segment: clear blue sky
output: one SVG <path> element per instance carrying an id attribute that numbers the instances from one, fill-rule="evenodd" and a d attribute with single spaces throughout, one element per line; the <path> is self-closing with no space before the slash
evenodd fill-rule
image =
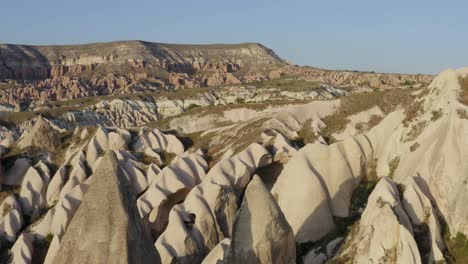
<path id="1" fill-rule="evenodd" d="M 358 1 L 336 1 L 332 0 L 310 1 L 240 0 L 236 1 L 212 0 L 121 1 L 83 0 L 0 0 L 0 43 L 48 44 L 70 44 L 135 39 L 158 42 L 175 43 L 222 43 L 259 42 L 273 49 L 282 57 L 294 63 L 333 69 L 350 69 L 388 72 L 436 73 L 445 68 L 468 66 L 468 1 Z"/>

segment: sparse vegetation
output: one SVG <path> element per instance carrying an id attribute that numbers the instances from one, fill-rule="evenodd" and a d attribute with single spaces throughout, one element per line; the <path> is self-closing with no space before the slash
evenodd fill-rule
<path id="1" fill-rule="evenodd" d="M 199 105 L 195 104 L 191 104 L 185 109 L 188 110 L 200 107 Z"/>
<path id="2" fill-rule="evenodd" d="M 159 165 L 157 166 L 161 165 L 158 159 L 154 157 L 149 156 L 142 152 L 132 152 L 133 155 L 141 162 L 146 165 L 149 165 L 153 163 Z"/>
<path id="3" fill-rule="evenodd" d="M 318 138 L 318 135 L 313 130 L 311 125 L 312 119 L 310 119 L 306 121 L 303 126 L 302 129 L 297 132 L 299 136 L 299 140 L 295 140 L 295 143 L 300 147 L 302 147 L 306 145 L 307 144 L 315 142 Z"/>
<path id="4" fill-rule="evenodd" d="M 441 228 L 441 233 L 444 239 L 445 243 L 447 247 L 447 252 L 445 252 L 444 257 L 450 264 L 455 263 L 468 263 L 468 239 L 465 235 L 461 233 L 457 233 L 457 235 L 452 238 L 448 225 L 445 220 L 440 216 L 438 216 Z"/>
<path id="5" fill-rule="evenodd" d="M 398 156 L 394 158 L 390 161 L 389 166 L 389 178 L 393 178 L 395 172 L 398 167 L 400 160 L 400 156 L 399 158 Z"/>
<path id="6" fill-rule="evenodd" d="M 50 245 L 53 239 L 53 234 L 49 232 L 45 237 L 45 241 L 46 241 L 48 245 Z"/>
<path id="7" fill-rule="evenodd" d="M 425 127 L 427 126 L 427 122 L 425 121 L 420 121 L 413 125 L 412 128 L 408 134 L 408 136 L 405 141 L 407 142 L 410 141 L 414 140 L 423 132 Z"/>
<path id="8" fill-rule="evenodd" d="M 418 148 L 419 148 L 420 144 L 417 142 L 414 143 L 414 144 L 410 146 L 410 151 L 413 152 Z"/>
<path id="9" fill-rule="evenodd" d="M 244 104 L 245 103 L 245 99 L 241 98 L 242 97 L 237 97 L 235 101 L 236 104 Z"/>
<path id="10" fill-rule="evenodd" d="M 414 81 L 406 80 L 405 81 L 401 83 L 401 85 L 406 86 L 412 86 L 416 84 Z"/>
<path id="11" fill-rule="evenodd" d="M 440 109 L 436 111 L 434 109 L 432 112 L 431 121 L 435 121 L 439 119 L 441 116 L 442 118 L 442 110 Z"/>
<path id="12" fill-rule="evenodd" d="M 373 114 L 370 118 L 368 123 L 369 129 L 377 125 L 381 122 L 383 118 L 382 116 Z"/>
<path id="13" fill-rule="evenodd" d="M 461 119 L 468 119 L 468 114 L 466 110 L 462 109 L 458 109 L 457 112 L 457 113 Z"/>
<path id="14" fill-rule="evenodd" d="M 459 78 L 459 83 L 461 88 L 461 92 L 459 96 L 459 101 L 463 104 L 467 106 L 468 106 L 468 77 L 463 77 L 465 78 Z"/>
<path id="15" fill-rule="evenodd" d="M 171 164 L 172 160 L 176 157 L 176 154 L 164 151 L 160 153 L 159 153 L 161 157 L 162 161 L 161 167 L 164 167 L 170 164 Z"/>
<path id="16" fill-rule="evenodd" d="M 327 126 L 321 132 L 324 137 L 330 139 L 333 133 L 337 133 L 344 130 L 348 122 L 349 122 L 348 117 L 357 113 L 368 110 L 377 105 L 385 114 L 387 114 L 395 110 L 398 105 L 405 105 L 410 100 L 411 96 L 410 92 L 405 89 L 391 89 L 391 90 L 363 93 L 354 94 L 341 98 L 340 106 L 335 114 L 325 117 L 323 120 Z M 381 121 L 379 117 L 376 116 L 371 118 L 369 124 L 372 128 L 372 125 L 377 124 Z"/>

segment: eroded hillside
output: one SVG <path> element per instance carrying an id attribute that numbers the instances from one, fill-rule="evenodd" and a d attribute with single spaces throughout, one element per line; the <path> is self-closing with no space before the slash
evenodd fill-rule
<path id="1" fill-rule="evenodd" d="M 7 111 L 31 110 L 39 106 L 47 107 L 49 101 L 61 101 L 94 96 L 140 94 L 186 88 L 209 87 L 250 83 L 276 79 L 287 76 L 293 76 L 301 79 L 345 87 L 392 88 L 396 87 L 425 85 L 429 83 L 432 77 L 423 75 L 380 74 L 353 72 L 328 71 L 307 67 L 299 67 L 288 64 L 271 50 L 263 45 L 254 43 L 231 44 L 191 45 L 167 44 L 138 41 L 123 41 L 118 42 L 57 46 L 32 46 L 5 44 L 0 44 L 0 102 L 2 110 Z"/>
<path id="2" fill-rule="evenodd" d="M 468 212 L 466 208 L 468 171 L 467 69 L 443 71 L 429 84 L 431 76 L 324 71 L 319 69 L 282 65 L 279 76 L 258 79 L 254 82 L 168 91 L 134 92 L 49 101 L 28 106 L 27 111 L 3 112 L 0 130 L 1 175 L 0 208 L 0 262 L 25 263 L 60 263 L 93 260 L 103 263 L 462 263 L 468 262 Z M 51 77 L 50 70 L 60 64 L 101 63 L 106 70 L 133 56 L 184 58 L 226 53 L 217 46 L 184 46 L 131 42 L 108 44 L 118 56 L 111 58 L 70 60 L 82 47 L 40 47 L 40 54 L 31 51 L 25 61 L 44 56 L 49 72 L 34 84 L 69 75 L 69 69 L 58 77 Z M 254 48 L 266 59 L 252 63 L 285 63 L 265 48 L 254 44 L 245 44 L 247 49 Z M 101 52 L 101 44 L 86 46 L 88 57 Z M 9 51 L 9 58 L 16 58 L 19 51 Z M 86 71 L 99 74 L 86 68 L 80 78 L 88 78 Z M 161 47 L 170 55 L 161 55 Z M 242 66 L 251 63 L 242 58 Z M 232 46 L 235 51 L 246 47 Z M 184 73 L 195 77 L 198 72 Z"/>

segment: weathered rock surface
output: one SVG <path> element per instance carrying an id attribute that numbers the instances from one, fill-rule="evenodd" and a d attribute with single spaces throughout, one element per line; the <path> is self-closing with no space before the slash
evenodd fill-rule
<path id="1" fill-rule="evenodd" d="M 272 193 L 284 213 L 294 232 L 296 241 L 300 243 L 311 241 L 316 241 L 334 229 L 334 223 L 333 216 L 347 217 L 349 213 L 349 207 L 352 194 L 366 172 L 366 164 L 373 159 L 373 149 L 369 139 L 362 135 L 361 135 L 327 146 L 319 143 L 307 145 L 298 152 L 286 165 L 272 189 Z M 323 223 L 318 225 L 315 223 Z"/>
<path id="2" fill-rule="evenodd" d="M 23 226 L 22 210 L 20 205 L 16 199 L 13 195 L 10 195 L 4 199 L 0 206 L 0 233 L 2 238 L 6 239 L 11 242 L 13 242 L 17 239 L 17 234 Z"/>
<path id="3" fill-rule="evenodd" d="M 39 118 L 37 118 L 35 123 L 31 130 L 24 133 L 20 138 L 17 145 L 21 148 L 33 147 L 48 151 L 52 151 L 56 149 L 60 143 L 60 136 L 59 131 L 52 127 L 50 123 L 40 116 Z"/>
<path id="4" fill-rule="evenodd" d="M 351 232 L 337 257 L 331 261 L 334 263 L 421 263 L 421 259 L 416 242 L 413 236 L 413 229 L 409 218 L 404 209 L 400 199 L 400 193 L 395 183 L 388 178 L 384 177 L 379 182 L 369 197 L 367 205 L 358 224 Z"/>
<path id="5" fill-rule="evenodd" d="M 237 202 L 255 170 L 270 163 L 271 157 L 267 150 L 258 144 L 252 144 L 246 149 L 233 157 L 222 160 L 213 167 L 203 179 L 201 183 L 190 191 L 183 204 L 174 206 L 169 215 L 169 222 L 166 229 L 157 240 L 155 245 L 159 252 L 163 263 L 174 261 L 181 263 L 200 263 L 207 254 L 223 239 L 230 236 L 235 214 L 238 207 Z"/>
<path id="6" fill-rule="evenodd" d="M 94 179 L 60 244 L 60 247 L 52 263 L 80 263 L 84 261 L 88 263 L 159 263 L 159 257 L 151 242 L 151 238 L 145 229 L 139 217 L 136 207 L 135 195 L 128 179 L 120 168 L 115 153 L 107 152 L 94 175 Z"/>
<path id="7" fill-rule="evenodd" d="M 229 253 L 227 258 L 229 263 L 275 263 L 280 264 L 295 263 L 296 257 L 295 241 L 293 232 L 281 210 L 270 193 L 265 187 L 260 178 L 255 174 L 251 181 L 247 186 L 243 200 L 235 219 L 233 229 Z"/>
<path id="8" fill-rule="evenodd" d="M 154 231 L 159 234 L 162 232 L 167 224 L 169 213 L 173 206 L 183 201 L 190 190 L 201 182 L 206 173 L 204 172 L 208 169 L 208 165 L 202 155 L 194 153 L 195 154 L 189 154 L 184 157 L 180 157 L 175 160 L 169 165 L 164 168 L 150 183 L 146 191 L 138 198 L 137 205 L 140 214 L 142 218 L 147 217 Z"/>

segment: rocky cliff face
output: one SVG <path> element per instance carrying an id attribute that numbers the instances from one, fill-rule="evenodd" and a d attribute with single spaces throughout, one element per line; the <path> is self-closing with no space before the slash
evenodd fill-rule
<path id="1" fill-rule="evenodd" d="M 269 70 L 285 64 L 273 51 L 259 44 L 251 43 L 227 45 L 223 44 L 205 45 L 186 45 L 164 44 L 139 41 L 127 41 L 123 42 L 101 43 L 83 45 L 53 46 L 0 45 L 0 79 L 14 81 L 12 82 L 3 81 L 3 88 L 0 94 L 2 103 L 14 104 L 36 100 L 44 101 L 51 100 L 60 100 L 91 96 L 98 94 L 117 94 L 150 90 L 166 87 L 189 87 L 212 86 L 237 83 L 267 78 Z"/>

